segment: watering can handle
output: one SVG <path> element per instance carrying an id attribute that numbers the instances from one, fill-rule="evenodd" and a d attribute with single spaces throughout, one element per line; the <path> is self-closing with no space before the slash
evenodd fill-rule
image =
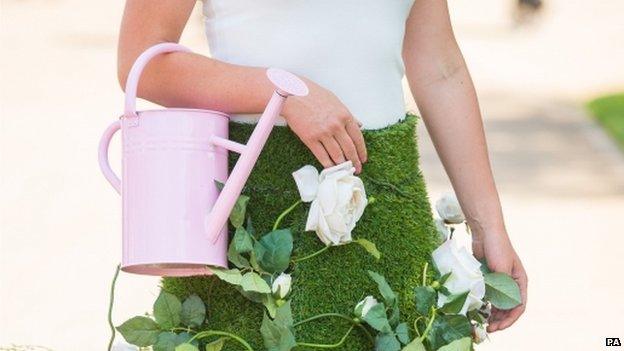
<path id="1" fill-rule="evenodd" d="M 162 43 L 153 46 L 144 51 L 136 60 L 131 69 L 127 78 L 125 88 L 125 103 L 124 116 L 129 117 L 136 117 L 136 103 L 137 91 L 140 77 L 144 69 L 151 59 L 160 54 L 174 52 L 191 52 L 191 50 L 177 43 Z"/>
<path id="2" fill-rule="evenodd" d="M 108 154 L 109 145 L 111 140 L 113 136 L 121 127 L 122 120 L 119 120 L 112 123 L 105 131 L 102 136 L 99 144 L 98 157 L 99 164 L 101 171 L 105 177 L 117 192 L 121 195 L 121 181 L 111 168 L 109 163 Z"/>
<path id="3" fill-rule="evenodd" d="M 232 170 L 212 209 L 207 222 L 207 236 L 214 243 L 218 240 L 223 228 L 226 224 L 232 210 L 254 165 L 258 158 L 263 147 L 266 142 L 285 101 L 288 96 L 304 96 L 308 94 L 308 89 L 305 83 L 298 77 L 281 69 L 269 68 L 266 73 L 270 81 L 277 87 L 256 126 L 245 145 L 239 144 L 228 140 L 213 136 L 212 143 L 230 150 L 240 153 L 239 159 Z"/>
<path id="4" fill-rule="evenodd" d="M 151 47 L 141 54 L 134 63 L 129 73 L 126 83 L 125 106 L 123 117 L 136 117 L 136 96 L 138 87 L 139 79 L 144 68 L 151 59 L 159 54 L 171 52 L 191 52 L 187 47 L 174 43 L 162 43 Z M 108 149 L 112 137 L 122 126 L 123 118 L 111 124 L 105 131 L 100 140 L 98 156 L 100 168 L 105 177 L 117 192 L 121 194 L 121 181 L 111 168 L 108 159 Z"/>

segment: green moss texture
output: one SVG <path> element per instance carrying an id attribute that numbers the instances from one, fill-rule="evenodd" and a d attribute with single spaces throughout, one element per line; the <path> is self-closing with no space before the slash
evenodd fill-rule
<path id="1" fill-rule="evenodd" d="M 415 314 L 413 298 L 413 289 L 421 278 L 421 271 L 435 245 L 435 230 L 423 178 L 418 166 L 418 155 L 415 137 L 417 117 L 409 115 L 402 121 L 383 129 L 364 132 L 369 158 L 363 169 L 362 177 L 369 197 L 374 197 L 375 201 L 369 205 L 353 233 L 354 238 L 365 238 L 375 243 L 382 254 L 381 259 L 377 261 L 356 244 L 331 248 L 317 257 L 297 263 L 292 268 L 294 283 L 291 295 L 294 318 L 298 321 L 321 313 L 336 312 L 351 314 L 356 303 L 369 294 L 379 297 L 375 285 L 365 271 L 371 270 L 384 274 L 393 289 L 399 293 L 401 304 L 401 320 L 413 322 Z M 287 127 L 275 127 L 247 183 L 244 193 L 251 197 L 248 209 L 258 235 L 268 232 L 277 216 L 299 198 L 291 173 L 307 163 L 322 168 L 309 151 Z M 205 329 L 215 329 L 233 332 L 248 340 L 257 351 L 265 349 L 259 332 L 264 307 L 247 300 L 231 287 L 214 277 L 193 277 L 189 278 L 167 278 L 163 280 L 163 288 L 183 298 L 194 292 L 206 302 L 209 312 Z M 297 342 L 335 343 L 349 328 L 348 322 L 334 317 L 304 324 L 296 328 Z M 322 248 L 322 244 L 313 232 L 303 232 L 309 204 L 304 204 L 287 216 L 280 227 L 291 227 L 295 240 L 293 258 L 305 256 Z M 367 338 L 356 328 L 340 350 L 359 351 L 374 349 Z M 245 143 L 254 126 L 231 123 L 230 139 Z M 240 350 L 240 346 L 230 342 L 225 349 L 229 351 Z"/>

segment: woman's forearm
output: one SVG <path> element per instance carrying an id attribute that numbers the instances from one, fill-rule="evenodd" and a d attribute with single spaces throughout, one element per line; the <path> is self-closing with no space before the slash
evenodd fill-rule
<path id="1" fill-rule="evenodd" d="M 228 113 L 257 113 L 263 110 L 273 90 L 273 86 L 267 79 L 264 68 L 260 68 L 232 65 L 202 56 L 197 54 L 177 52 L 156 57 L 148 65 L 141 78 L 138 92 L 139 96 L 164 106 L 173 107 L 186 107 L 217 110 Z M 125 82 L 124 76 L 120 81 Z"/>
<path id="2" fill-rule="evenodd" d="M 460 51 L 453 42 L 444 50 L 439 50 L 445 55 L 439 55 L 437 60 L 425 54 L 428 60 L 406 59 L 407 75 L 412 91 L 429 133 L 446 171 L 457 194 L 468 221 L 476 234 L 495 233 L 504 232 L 504 223 L 499 199 L 491 170 L 481 116 L 474 87 Z"/>
<path id="3" fill-rule="evenodd" d="M 264 68 L 248 67 L 225 63 L 198 54 L 177 52 L 156 57 L 147 66 L 140 81 L 138 92 L 138 96 L 162 105 L 172 107 L 188 107 L 218 110 L 229 113 L 256 113 L 262 111 L 273 90 L 272 85 L 266 77 Z M 130 68 L 141 52 L 158 43 L 178 41 L 195 3 L 195 0 L 162 0 L 157 2 L 146 0 L 127 0 L 120 32 L 118 54 L 118 73 L 120 84 L 124 87 Z"/>

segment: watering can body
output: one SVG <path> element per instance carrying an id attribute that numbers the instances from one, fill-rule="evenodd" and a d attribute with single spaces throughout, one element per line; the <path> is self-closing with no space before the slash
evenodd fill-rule
<path id="1" fill-rule="evenodd" d="M 158 54 L 189 50 L 177 44 L 165 43 L 150 48 L 140 56 L 130 72 L 126 88 L 126 103 L 124 115 L 108 127 L 100 141 L 99 154 L 100 167 L 105 177 L 122 196 L 122 270 L 132 273 L 165 276 L 186 276 L 210 274 L 209 266 L 227 267 L 227 219 L 268 136 L 287 96 L 307 94 L 307 88 L 298 78 L 280 70 L 269 70 L 268 76 L 278 86 L 247 144 L 240 144 L 228 140 L 229 115 L 216 111 L 189 109 L 168 109 L 137 112 L 135 108 L 136 93 L 139 76 L 149 60 Z M 121 129 L 122 151 L 122 175 L 120 180 L 112 170 L 108 161 L 108 149 L 112 136 Z M 238 152 L 240 156 L 230 175 L 228 175 L 228 151 Z M 216 182 L 225 184 L 220 193 Z"/>

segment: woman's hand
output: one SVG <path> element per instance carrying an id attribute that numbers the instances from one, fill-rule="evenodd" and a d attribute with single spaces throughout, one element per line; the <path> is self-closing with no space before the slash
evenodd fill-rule
<path id="1" fill-rule="evenodd" d="M 527 298 L 527 290 L 528 278 L 520 259 L 513 247 L 506 232 L 493 232 L 480 235 L 473 233 L 473 250 L 474 254 L 478 259 L 485 258 L 487 262 L 489 269 L 495 272 L 500 272 L 508 274 L 518 283 L 521 292 L 522 304 L 511 310 L 499 310 L 493 307 L 488 332 L 492 332 L 505 329 L 513 324 L 524 312 L 526 308 Z"/>
<path id="2" fill-rule="evenodd" d="M 291 97 L 287 100 L 282 113 L 291 129 L 311 151 L 323 167 L 329 167 L 350 160 L 356 169 L 356 173 L 360 173 L 362 169 L 362 164 L 367 161 L 367 152 L 363 136 L 360 128 L 361 124 L 350 112 L 344 104 L 331 92 L 306 79 L 310 92 L 306 97 Z"/>

